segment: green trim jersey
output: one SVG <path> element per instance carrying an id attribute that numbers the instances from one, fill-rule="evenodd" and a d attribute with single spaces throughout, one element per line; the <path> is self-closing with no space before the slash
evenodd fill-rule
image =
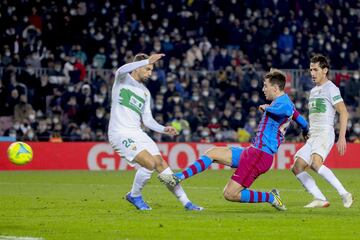
<path id="1" fill-rule="evenodd" d="M 319 133 L 323 131 L 334 131 L 335 116 L 336 112 L 334 105 L 335 105 L 343 100 L 340 93 L 339 89 L 332 81 L 328 81 L 320 86 L 316 86 L 310 91 L 309 106 L 309 114 L 310 130 L 310 134 Z"/>
<path id="2" fill-rule="evenodd" d="M 150 105 L 151 100 L 151 96 L 149 91 L 144 84 L 135 80 L 129 73 L 130 72 L 138 68 L 145 66 L 149 64 L 149 60 L 143 60 L 123 65 L 117 70 L 115 76 L 115 80 L 112 89 L 111 112 L 108 133 L 109 136 L 119 133 L 137 131 L 141 131 L 141 121 L 143 120 L 144 124 L 152 129 L 159 131 L 163 131 L 163 126 L 157 124 L 157 123 L 152 117 Z M 145 123 L 144 119 L 148 119 Z M 145 124 L 149 122 L 152 124 Z M 149 118 L 152 121 L 148 121 Z"/>

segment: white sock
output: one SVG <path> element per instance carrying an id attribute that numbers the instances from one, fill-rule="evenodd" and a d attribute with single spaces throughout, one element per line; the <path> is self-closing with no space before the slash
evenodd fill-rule
<path id="1" fill-rule="evenodd" d="M 305 189 L 311 194 L 312 194 L 315 199 L 326 200 L 326 198 L 316 184 L 314 179 L 305 171 L 302 172 L 296 175 L 297 179 L 301 182 Z"/>
<path id="2" fill-rule="evenodd" d="M 184 206 L 190 201 L 187 196 L 185 192 L 181 186 L 180 184 L 179 184 L 174 187 L 168 187 L 168 188 L 178 199 Z M 159 174 L 173 174 L 173 171 L 168 167 Z"/>
<path id="3" fill-rule="evenodd" d="M 341 183 L 330 169 L 324 165 L 323 165 L 319 168 L 318 173 L 320 175 L 326 180 L 338 191 L 339 195 L 342 195 L 348 193 L 345 189 Z"/>
<path id="4" fill-rule="evenodd" d="M 140 167 L 137 171 L 135 175 L 133 185 L 131 191 L 131 195 L 132 197 L 136 197 L 141 196 L 141 192 L 143 188 L 148 181 L 150 179 L 153 172 L 143 167 Z"/>

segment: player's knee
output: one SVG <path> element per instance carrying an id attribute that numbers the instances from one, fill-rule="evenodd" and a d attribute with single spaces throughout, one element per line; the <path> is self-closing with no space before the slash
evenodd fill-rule
<path id="1" fill-rule="evenodd" d="M 315 161 L 314 160 L 310 166 L 311 168 L 312 169 L 316 172 L 318 172 L 319 168 L 321 167 L 322 163 Z"/>
<path id="2" fill-rule="evenodd" d="M 294 164 L 291 169 L 291 170 L 295 176 L 296 175 L 297 175 L 303 171 L 303 170 L 298 164 Z"/>
<path id="3" fill-rule="evenodd" d="M 161 172 L 167 168 L 168 166 L 168 165 L 165 160 L 164 160 L 161 158 L 156 158 L 155 161 L 155 167 L 156 171 Z"/>
<path id="4" fill-rule="evenodd" d="M 239 201 L 239 197 L 238 196 L 239 194 L 226 188 L 225 188 L 223 192 L 223 194 L 224 198 L 228 201 Z"/>
<path id="5" fill-rule="evenodd" d="M 203 154 L 212 159 L 217 159 L 218 150 L 217 149 L 219 148 L 215 147 L 213 147 L 209 149 Z"/>
<path id="6" fill-rule="evenodd" d="M 291 171 L 295 174 L 293 175 L 298 175 L 300 173 L 304 171 L 306 166 L 301 164 L 301 160 L 300 159 L 296 159 L 292 167 L 291 166 Z"/>

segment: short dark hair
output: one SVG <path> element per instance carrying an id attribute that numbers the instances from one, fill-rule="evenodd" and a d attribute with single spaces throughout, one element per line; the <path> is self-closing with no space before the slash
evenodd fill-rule
<path id="1" fill-rule="evenodd" d="M 133 62 L 144 60 L 149 58 L 150 57 L 146 54 L 142 53 L 137 53 L 139 54 L 136 54 L 133 60 Z"/>
<path id="2" fill-rule="evenodd" d="M 311 59 L 310 62 L 311 63 L 319 63 L 320 68 L 322 68 L 322 69 L 326 68 L 330 69 L 330 66 L 328 58 L 323 55 L 319 54 L 314 55 Z"/>
<path id="3" fill-rule="evenodd" d="M 265 75 L 265 79 L 269 79 L 269 82 L 273 85 L 277 85 L 282 92 L 285 88 L 286 81 L 286 77 L 285 73 L 277 69 L 271 69 L 270 72 Z"/>

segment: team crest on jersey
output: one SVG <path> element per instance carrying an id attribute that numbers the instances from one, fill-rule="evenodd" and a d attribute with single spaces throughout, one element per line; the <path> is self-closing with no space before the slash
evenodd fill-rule
<path id="1" fill-rule="evenodd" d="M 132 152 L 133 151 L 136 151 L 137 149 L 136 145 L 134 143 L 131 147 Z"/>

